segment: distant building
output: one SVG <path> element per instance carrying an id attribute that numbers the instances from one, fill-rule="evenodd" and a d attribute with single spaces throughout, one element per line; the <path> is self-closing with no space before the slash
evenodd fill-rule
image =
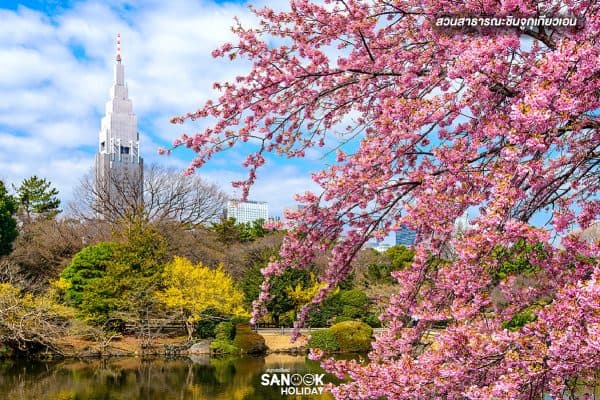
<path id="1" fill-rule="evenodd" d="M 137 130 L 137 119 L 133 111 L 132 103 L 128 96 L 128 89 L 124 79 L 124 66 L 121 62 L 120 45 L 120 37 L 118 34 L 114 77 L 114 81 L 110 91 L 110 98 L 106 104 L 105 115 L 102 119 L 95 165 L 95 179 L 98 207 L 101 211 L 99 217 L 110 219 L 110 213 L 117 209 L 129 209 L 143 203 L 143 160 L 140 156 L 139 147 L 139 134 Z"/>
<path id="2" fill-rule="evenodd" d="M 387 243 L 382 241 L 378 241 L 374 239 L 372 239 L 368 241 L 363 245 L 363 249 L 370 249 L 368 248 L 375 250 L 379 252 L 384 252 L 393 246 L 393 244 Z"/>
<path id="3" fill-rule="evenodd" d="M 399 230 L 395 230 L 395 245 L 412 246 L 415 244 L 416 236 L 417 232 L 408 228 L 403 224 Z"/>
<path id="4" fill-rule="evenodd" d="M 227 202 L 226 215 L 226 219 L 235 218 L 236 222 L 241 223 L 252 222 L 261 219 L 265 221 L 269 220 L 268 207 L 268 202 L 252 201 L 248 201 L 244 202 L 236 200 L 231 200 Z"/>
<path id="5" fill-rule="evenodd" d="M 594 243 L 600 241 L 600 221 L 595 221 L 590 224 L 589 227 L 584 230 L 578 230 L 570 233 L 584 240 L 589 243 Z"/>
<path id="6" fill-rule="evenodd" d="M 377 245 L 372 247 L 375 250 L 381 253 L 386 251 L 392 247 L 392 245 L 387 243 L 377 243 Z"/>
<path id="7" fill-rule="evenodd" d="M 454 225 L 452 236 L 455 237 L 461 236 L 465 234 L 468 230 L 472 229 L 473 227 L 468 218 L 466 214 L 455 220 Z"/>

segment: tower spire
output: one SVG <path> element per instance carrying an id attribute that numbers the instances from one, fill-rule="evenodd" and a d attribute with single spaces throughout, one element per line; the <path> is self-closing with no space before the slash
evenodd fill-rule
<path id="1" fill-rule="evenodd" d="M 119 64 L 121 61 L 121 40 L 120 33 L 117 33 L 116 38 L 116 60 Z"/>
<path id="2" fill-rule="evenodd" d="M 100 216 L 111 220 L 120 214 L 116 210 L 131 212 L 142 204 L 143 182 L 143 161 L 139 153 L 139 135 L 137 129 L 137 118 L 133 111 L 132 101 L 128 96 L 128 89 L 124 79 L 124 65 L 121 61 L 121 36 L 116 34 L 116 49 L 114 71 L 114 81 L 110 90 L 110 98 L 106 104 L 104 116 L 101 121 L 98 152 L 96 156 L 96 183 L 97 193 L 101 194 L 98 200 L 101 209 Z M 137 207 L 131 210 L 131 205 Z"/>

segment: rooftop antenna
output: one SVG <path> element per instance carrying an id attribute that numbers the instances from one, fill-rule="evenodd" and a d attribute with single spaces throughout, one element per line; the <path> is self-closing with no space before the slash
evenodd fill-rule
<path id="1" fill-rule="evenodd" d="M 116 60 L 117 62 L 121 62 L 121 40 L 120 33 L 117 33 L 116 38 Z"/>

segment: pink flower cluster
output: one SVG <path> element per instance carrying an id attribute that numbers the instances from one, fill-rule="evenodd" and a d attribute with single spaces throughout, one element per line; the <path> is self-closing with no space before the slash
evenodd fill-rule
<path id="1" fill-rule="evenodd" d="M 304 209 L 286 213 L 288 232 L 278 258 L 265 267 L 263 291 L 253 310 L 258 319 L 268 298 L 269 280 L 289 268 L 307 268 L 317 255 L 330 252 L 329 266 L 320 278 L 327 283 L 299 316 L 298 325 L 352 269 L 357 254 L 369 238 L 382 235 L 403 223 L 419 231 L 413 265 L 394 274 L 399 286 L 381 318 L 388 329 L 374 341 L 369 363 L 326 360 L 323 365 L 346 382 L 330 389 L 338 399 L 535 399 L 548 392 L 558 398 L 595 379 L 600 363 L 600 242 L 587 241 L 566 232 L 589 227 L 600 215 L 600 14 L 598 2 L 590 0 L 533 1 L 357 0 L 316 2 L 291 0 L 290 11 L 254 10 L 261 22 L 257 29 L 234 28 L 240 42 L 226 44 L 212 54 L 216 57 L 245 58 L 254 63 L 247 75 L 215 85 L 222 93 L 217 103 L 209 102 L 197 111 L 172 120 L 177 123 L 210 117 L 217 121 L 209 129 L 178 139 L 173 146 L 185 146 L 198 153 L 189 171 L 204 165 L 215 152 L 242 143 L 257 146 L 243 164 L 249 169 L 248 179 L 237 183 L 247 194 L 259 168 L 268 163 L 268 154 L 302 157 L 312 147 L 327 146 L 330 132 L 344 130 L 345 142 L 331 167 L 312 176 L 323 192 L 298 195 Z M 434 28 L 428 16 L 446 13 L 454 15 L 480 13 L 507 15 L 517 12 L 527 16 L 567 13 L 586 20 L 577 30 L 542 27 L 531 29 L 485 29 L 448 32 Z M 539 249 L 528 255 L 533 271 L 525 277 L 515 274 L 501 275 L 497 249 L 510 247 L 521 242 Z M 467 231 L 453 236 L 454 221 L 469 210 L 478 214 Z M 527 310 L 535 317 L 519 329 L 506 329 L 506 323 Z M 424 336 L 442 321 L 445 325 L 431 346 L 423 346 Z M 531 222 L 547 217 L 549 225 L 534 227 Z"/>

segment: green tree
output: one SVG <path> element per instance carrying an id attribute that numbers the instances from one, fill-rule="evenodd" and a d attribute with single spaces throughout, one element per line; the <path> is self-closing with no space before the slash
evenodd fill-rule
<path id="1" fill-rule="evenodd" d="M 349 290 L 336 290 L 329 295 L 319 307 L 311 311 L 308 322 L 313 327 L 322 327 L 330 325 L 332 323 L 350 320 L 360 320 L 374 326 L 381 326 L 377 316 L 371 311 L 371 304 L 364 291 L 357 289 L 351 289 Z"/>
<path id="2" fill-rule="evenodd" d="M 17 222 L 14 216 L 17 211 L 18 206 L 13 196 L 9 195 L 3 182 L 0 180 L 0 256 L 5 255 L 10 253 L 12 249 L 12 244 L 18 235 L 17 226 Z"/>
<path id="3" fill-rule="evenodd" d="M 109 263 L 113 261 L 113 255 L 115 250 L 119 245 L 115 243 L 100 243 L 96 245 L 86 247 L 74 256 L 70 264 L 63 271 L 60 275 L 60 286 L 64 287 L 64 298 L 67 303 L 73 306 L 79 307 L 82 303 L 83 295 L 91 284 L 104 276 L 106 270 Z"/>
<path id="4" fill-rule="evenodd" d="M 290 288 L 301 290 L 306 290 L 312 286 L 311 279 L 309 271 L 292 269 L 286 271 L 280 276 L 273 278 L 271 282 L 271 289 L 270 293 L 272 297 L 266 304 L 267 309 L 275 325 L 279 325 L 282 315 L 295 309 L 297 305 L 295 299 L 290 294 Z M 260 270 L 265 267 L 269 259 L 274 253 L 270 252 L 265 249 L 260 260 L 256 262 L 245 272 L 245 276 L 240 283 L 240 287 L 244 293 L 247 304 L 250 305 L 252 301 L 258 297 L 263 279 Z"/>
<path id="5" fill-rule="evenodd" d="M 212 223 L 212 229 L 217 235 L 218 240 L 223 243 L 229 245 L 236 243 L 241 243 L 252 242 L 259 238 L 264 236 L 271 232 L 263 227 L 264 221 L 265 220 L 261 219 L 251 222 L 241 223 L 236 222 L 235 218 L 231 218 L 227 219 L 223 219 L 218 223 Z"/>
<path id="6" fill-rule="evenodd" d="M 401 270 L 410 266 L 413 261 L 414 255 L 414 251 L 404 246 L 398 245 L 391 247 L 384 252 L 380 261 L 368 265 L 365 275 L 365 285 L 386 283 L 384 284 L 394 284 L 398 282 L 390 275 L 394 271 Z"/>
<path id="7" fill-rule="evenodd" d="M 24 180 L 19 187 L 14 187 L 17 193 L 16 195 L 19 205 L 20 212 L 26 222 L 30 222 L 33 215 L 39 215 L 48 217 L 52 217 L 59 213 L 60 200 L 58 197 L 58 190 L 52 187 L 50 182 L 44 178 L 40 178 L 35 175 Z"/>
<path id="8" fill-rule="evenodd" d="M 297 313 L 303 305 L 307 304 L 319 291 L 324 285 L 316 281 L 315 275 L 312 272 L 310 275 L 310 285 L 306 286 L 301 282 L 297 283 L 294 287 L 291 286 L 286 289 L 286 292 L 291 301 L 295 304 L 295 312 Z"/>
<path id="9" fill-rule="evenodd" d="M 121 234 L 123 241 L 114 248 L 112 261 L 108 263 L 104 276 L 90 283 L 87 290 L 83 295 L 80 309 L 85 317 L 94 323 L 104 323 L 112 319 L 129 320 L 140 324 L 141 329 L 146 329 L 148 319 L 156 314 L 159 303 L 155 296 L 155 292 L 161 289 L 161 276 L 168 258 L 167 243 L 162 234 L 153 226 L 141 221 L 134 221 L 126 226 Z"/>
<path id="10" fill-rule="evenodd" d="M 217 235 L 217 239 L 221 242 L 228 245 L 239 241 L 240 231 L 239 224 L 237 224 L 235 218 L 222 219 L 219 223 L 212 223 L 212 229 Z"/>
<path id="11" fill-rule="evenodd" d="M 248 222 L 242 225 L 245 227 L 243 229 L 244 233 L 250 241 L 253 241 L 268 234 L 270 230 L 264 228 L 265 221 L 263 219 L 259 219 L 252 222 Z"/>
<path id="12" fill-rule="evenodd" d="M 545 248 L 543 243 L 529 244 L 524 239 L 519 239 L 513 244 L 507 247 L 501 246 L 495 246 L 493 253 L 493 257 L 498 261 L 496 266 L 490 269 L 491 276 L 496 283 L 510 275 L 530 275 L 540 269 L 535 263 L 531 264 L 530 260 L 537 258 L 544 259 L 547 255 Z"/>
<path id="13" fill-rule="evenodd" d="M 365 292 L 358 289 L 351 289 L 353 290 L 340 291 L 340 302 L 342 306 L 342 316 L 346 318 L 353 319 L 360 319 L 366 315 L 369 303 Z"/>
<path id="14" fill-rule="evenodd" d="M 336 338 L 342 352 L 364 352 L 370 350 L 371 346 L 371 341 L 373 333 L 373 329 L 368 325 L 359 321 L 346 321 L 334 324 L 330 329 Z"/>

